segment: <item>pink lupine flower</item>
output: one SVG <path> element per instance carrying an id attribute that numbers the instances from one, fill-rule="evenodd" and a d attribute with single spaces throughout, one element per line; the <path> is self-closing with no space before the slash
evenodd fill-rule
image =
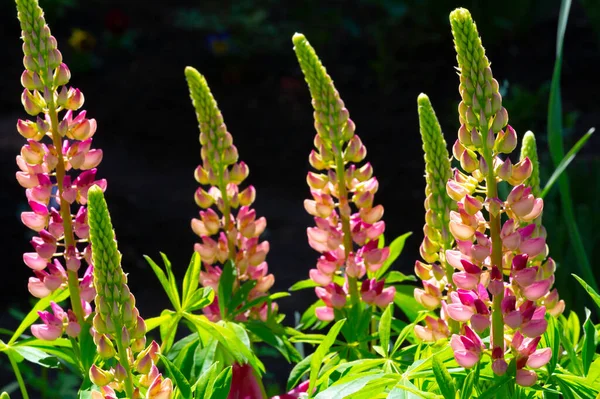
<path id="1" fill-rule="evenodd" d="M 525 156 L 514 165 L 507 155 L 517 146 L 517 133 L 508 123 L 508 112 L 502 106 L 502 99 L 471 16 L 467 10 L 457 9 L 450 16 L 459 61 L 461 102 L 459 106 L 459 123 L 458 139 L 452 147 L 453 154 L 460 164 L 445 182 L 445 190 L 456 208 L 442 207 L 443 199 L 436 191 L 437 202 L 432 202 L 433 186 L 440 185 L 429 177 L 426 204 L 426 237 L 421 247 L 421 254 L 426 263 L 441 262 L 445 277 L 431 265 L 415 264 L 415 272 L 423 281 L 424 289 L 415 289 L 415 297 L 426 307 L 433 308 L 431 284 L 441 289 L 435 293 L 441 303 L 441 320 L 448 323 L 451 332 L 464 331 L 464 336 L 453 335 L 451 342 L 457 363 L 470 368 L 478 362 L 484 348 L 476 333 L 489 334 L 492 369 L 497 376 L 506 373 L 511 356 L 517 360 L 517 383 L 526 386 L 534 384 L 537 379 L 535 372 L 523 369 L 536 349 L 541 336 L 547 328 L 546 312 L 557 317 L 564 309 L 564 303 L 553 288 L 555 265 L 551 258 L 547 258 L 546 231 L 541 224 L 543 201 L 528 181 L 535 165 Z M 545 364 L 551 356 L 550 349 L 541 349 L 531 359 L 530 368 Z M 414 331 L 425 340 L 431 340 L 432 330 L 426 320 L 427 327 L 420 326 Z M 434 116 L 429 115 L 421 125 L 422 134 L 433 135 L 427 128 L 435 125 Z M 497 183 L 504 180 L 511 187 L 506 199 L 500 198 Z M 447 229 L 454 240 L 436 240 L 442 228 Z M 442 153 L 425 142 L 426 158 Z M 427 105 L 420 96 L 420 121 Z M 526 350 L 517 342 L 527 338 Z M 465 35 L 465 28 L 473 34 Z M 445 174 L 436 170 L 436 176 Z M 432 210 L 432 203 L 439 206 Z"/>
<path id="2" fill-rule="evenodd" d="M 484 345 L 478 335 L 467 326 L 464 326 L 464 335 L 453 335 L 450 342 L 456 360 L 461 367 L 470 368 L 474 366 L 479 361 Z"/>
<path id="3" fill-rule="evenodd" d="M 39 298 L 46 297 L 59 288 L 67 286 L 67 280 L 79 279 L 78 272 L 79 266 L 84 257 L 82 252 L 87 240 L 87 221 L 85 215 L 85 207 L 81 206 L 76 215 L 72 215 L 71 205 L 76 202 L 80 205 L 85 205 L 85 193 L 88 188 L 81 185 L 86 176 L 92 177 L 88 184 L 96 183 L 106 188 L 106 181 L 95 179 L 95 167 L 102 161 L 102 151 L 91 147 L 92 137 L 96 131 L 96 120 L 88 118 L 83 110 L 73 117 L 73 111 L 83 106 L 84 98 L 80 90 L 66 87 L 70 79 L 70 71 L 64 63 L 56 41 L 45 22 L 42 11 L 35 2 L 26 7 L 17 3 L 22 32 L 25 70 L 21 80 L 23 86 L 22 101 L 25 111 L 32 116 L 32 120 L 18 120 L 16 126 L 18 132 L 27 140 L 16 159 L 19 170 L 16 174 L 17 181 L 23 187 L 31 210 L 20 214 L 23 224 L 38 234 L 31 241 L 34 251 L 23 254 L 23 262 L 34 271 L 35 276 L 29 279 L 28 289 L 32 295 Z M 54 319 L 47 314 L 40 315 L 45 324 L 32 326 L 32 332 L 42 339 L 56 339 L 59 331 L 74 336 L 79 333 L 81 323 L 87 316 L 92 294 L 81 295 L 79 288 L 89 290 L 90 283 L 89 278 L 84 282 L 81 278 L 79 284 L 70 285 L 72 311 L 62 312 L 63 316 L 55 315 Z M 56 318 L 67 324 L 65 328 L 59 328 Z M 65 262 L 59 260 L 62 255 Z"/>
<path id="4" fill-rule="evenodd" d="M 223 121 L 223 117 L 209 89 L 205 79 L 194 68 L 188 67 L 185 72 L 200 127 L 200 139 L 202 164 L 195 169 L 195 178 L 202 186 L 197 189 L 194 196 L 197 205 L 202 209 L 199 213 L 199 218 L 192 219 L 191 228 L 200 238 L 201 242 L 195 244 L 194 249 L 200 256 L 204 269 L 200 274 L 200 282 L 203 287 L 210 287 L 217 293 L 223 265 L 228 261 L 232 261 L 237 269 L 237 280 L 234 284 L 234 291 L 245 281 L 252 280 L 257 282 L 248 295 L 247 301 L 263 296 L 270 290 L 274 283 L 274 275 L 268 273 L 268 266 L 265 260 L 270 249 L 269 242 L 258 239 L 267 226 L 265 217 L 257 217 L 256 212 L 251 206 L 255 199 L 256 192 L 253 186 L 241 187 L 249 174 L 249 167 L 243 162 L 238 160 L 239 156 L 232 137 Z M 261 304 L 236 316 L 236 320 L 245 320 L 249 318 L 265 319 L 271 312 L 277 311 L 277 306 L 268 307 Z M 226 315 L 221 315 L 217 297 L 215 301 L 202 311 L 212 321 L 219 320 Z"/>
<path id="5" fill-rule="evenodd" d="M 355 132 L 356 127 L 331 79 L 304 35 L 296 34 L 293 40 L 297 57 L 309 87 L 313 101 L 315 124 L 314 150 L 309 154 L 309 162 L 316 171 L 308 171 L 306 179 L 312 198 L 305 200 L 304 205 L 307 212 L 314 217 L 315 226 L 307 228 L 308 244 L 320 254 L 315 267 L 309 271 L 309 277 L 320 287 L 330 287 L 335 278 L 343 277 L 350 301 L 340 302 L 339 306 L 357 306 L 361 301 L 368 305 L 387 306 L 393 299 L 396 290 L 392 287 L 384 288 L 384 280 L 376 281 L 372 275 L 366 276 L 379 270 L 389 256 L 389 247 L 379 248 L 377 243 L 385 230 L 385 223 L 382 219 L 384 212 L 383 206 L 375 203 L 375 195 L 379 188 L 379 182 L 373 175 L 373 168 L 369 163 L 359 164 L 365 160 L 367 149 Z M 322 320 L 334 320 L 334 312 L 331 306 L 316 308 L 317 317 Z M 316 289 L 319 298 L 325 298 L 323 289 Z"/>
<path id="6" fill-rule="evenodd" d="M 445 339 L 450 336 L 450 332 L 447 325 L 445 321 L 441 319 L 435 319 L 430 316 L 426 316 L 425 320 L 426 326 L 416 325 L 414 330 L 417 337 L 423 341 L 428 342 L 433 342 L 437 341 L 441 339 Z"/>
<path id="7" fill-rule="evenodd" d="M 306 393 L 308 389 L 309 385 L 309 381 L 308 380 L 301 383 L 295 388 L 285 394 L 275 396 L 270 399 L 296 399 L 300 398 L 301 394 Z"/>

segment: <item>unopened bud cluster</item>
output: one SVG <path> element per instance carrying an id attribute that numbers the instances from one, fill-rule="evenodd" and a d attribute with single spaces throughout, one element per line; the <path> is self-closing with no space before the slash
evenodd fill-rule
<path id="1" fill-rule="evenodd" d="M 94 285 L 96 289 L 95 310 L 93 321 L 92 336 L 102 363 L 91 367 L 89 373 L 91 381 L 102 389 L 100 393 L 95 393 L 95 399 L 116 397 L 115 392 L 125 392 L 129 398 L 155 398 L 171 396 L 150 395 L 150 392 L 173 389 L 171 381 L 163 378 L 156 366 L 159 350 L 158 344 L 154 341 L 146 347 L 146 325 L 135 305 L 135 298 L 128 288 L 126 276 L 121 266 L 121 256 L 118 250 L 110 217 L 101 189 L 95 185 L 89 192 L 89 214 L 90 236 L 93 244 L 94 278 Z"/>
<path id="2" fill-rule="evenodd" d="M 433 266 L 422 265 L 416 273 L 423 279 L 424 289 L 417 299 L 430 311 L 441 307 L 441 320 L 429 319 L 415 330 L 420 339 L 431 341 L 450 335 L 446 324 L 458 323 L 460 331 L 452 335 L 451 342 L 457 362 L 464 367 L 474 367 L 486 351 L 491 355 L 493 371 L 500 376 L 507 371 L 507 360 L 514 358 L 517 366 L 516 383 L 531 387 L 537 380 L 536 369 L 547 363 L 552 355 L 550 348 L 537 349 L 537 345 L 547 326 L 546 312 L 557 317 L 564 309 L 564 302 L 559 300 L 556 289 L 551 290 L 554 280 L 555 262 L 547 257 L 546 232 L 540 222 L 543 202 L 526 183 L 532 176 L 533 162 L 526 156 L 516 163 L 500 154 L 509 154 L 517 147 L 517 133 L 508 123 L 508 113 L 502 106 L 502 99 L 474 23 L 467 9 L 456 9 L 450 16 L 460 73 L 460 92 L 462 100 L 459 106 L 460 127 L 457 140 L 453 147 L 453 155 L 459 162 L 462 170 L 456 169 L 446 185 L 447 193 L 456 203 L 456 210 L 451 211 L 448 226 L 456 245 L 445 251 L 445 261 L 454 271 L 449 282 L 447 274 L 435 271 Z M 497 183 L 506 181 L 512 188 L 506 199 L 498 198 Z M 490 346 L 487 350 L 480 336 L 490 335 Z"/>
<path id="3" fill-rule="evenodd" d="M 243 161 L 239 161 L 238 151 L 233 142 L 232 135 L 228 132 L 221 113 L 204 77 L 193 68 L 187 67 L 185 72 L 199 124 L 202 164 L 195 170 L 195 178 L 202 186 L 198 188 L 195 194 L 195 201 L 201 209 L 198 219 L 194 218 L 191 223 L 191 228 L 202 240 L 193 247 L 200 255 L 205 269 L 200 273 L 200 283 L 206 287 L 211 287 L 217 292 L 223 264 L 229 260 L 233 261 L 237 269 L 237 280 L 235 290 L 244 281 L 255 280 L 255 285 L 249 292 L 247 302 L 265 295 L 274 284 L 274 276 L 268 272 L 268 266 L 265 260 L 270 248 L 268 242 L 258 239 L 266 227 L 266 219 L 262 217 L 257 218 L 255 209 L 250 208 L 256 197 L 256 189 L 251 184 L 241 191 L 240 187 L 249 175 L 249 168 Z M 238 321 L 250 318 L 267 319 L 269 312 L 278 309 L 274 302 L 270 309 L 266 302 L 237 316 Z M 214 302 L 203 310 L 206 316 L 214 321 L 221 319 L 217 296 Z"/>
<path id="4" fill-rule="evenodd" d="M 356 165 L 365 159 L 367 150 L 355 132 L 355 126 L 330 77 L 311 46 L 303 35 L 295 34 L 293 38 L 294 48 L 312 96 L 316 134 L 314 141 L 315 149 L 310 153 L 309 162 L 318 172 L 308 172 L 307 181 L 313 198 L 305 200 L 305 210 L 314 217 L 316 226 L 307 229 L 308 240 L 311 247 L 322 254 L 317 262 L 316 268 L 310 270 L 310 278 L 319 285 L 315 290 L 318 297 L 326 304 L 316 309 L 316 316 L 322 320 L 334 320 L 334 310 L 346 307 L 348 293 L 352 297 L 352 292 L 363 277 L 378 270 L 389 256 L 389 247 L 379 248 L 378 242 L 386 226 L 382 218 L 384 212 L 383 205 L 374 205 L 374 197 L 379 185 L 370 162 L 360 166 Z M 374 278 L 367 278 L 360 283 L 360 299 L 367 304 L 385 307 L 394 299 L 395 287 L 384 288 L 384 280 L 378 281 Z M 340 283 L 342 277 L 345 283 Z"/>
<path id="5" fill-rule="evenodd" d="M 38 234 L 31 241 L 34 251 L 23 254 L 24 263 L 33 270 L 34 276 L 29 279 L 28 288 L 31 294 L 38 298 L 46 297 L 58 288 L 66 286 L 69 274 L 76 276 L 84 260 L 88 265 L 83 278 L 79 279 L 78 286 L 70 285 L 72 301 L 82 303 L 72 305 L 82 313 L 76 316 L 72 311 L 63 312 L 54 307 L 54 316 L 50 317 L 48 312 L 42 312 L 44 325 L 37 325 L 32 331 L 39 339 L 54 339 L 59 337 L 58 318 L 67 326 L 72 326 L 91 313 L 90 303 L 93 299 L 91 251 L 88 242 L 87 212 L 85 207 L 88 189 L 93 183 L 106 188 L 106 180 L 96 180 L 96 168 L 102 159 L 102 150 L 92 148 L 92 137 L 96 130 L 96 120 L 87 118 L 86 111 L 79 111 L 84 101 L 83 94 L 77 89 L 67 86 L 70 79 L 70 71 L 64 63 L 56 41 L 45 22 L 43 13 L 36 0 L 19 0 L 17 6 L 22 32 L 25 69 L 20 79 L 23 86 L 22 105 L 33 120 L 17 120 L 17 130 L 27 141 L 16 160 L 20 170 L 16 175 L 17 181 L 25 189 L 30 210 L 21 214 L 22 223 Z M 64 327 L 69 335 L 77 335 L 79 329 L 74 327 Z M 71 205 L 76 205 L 76 212 L 71 213 Z"/>

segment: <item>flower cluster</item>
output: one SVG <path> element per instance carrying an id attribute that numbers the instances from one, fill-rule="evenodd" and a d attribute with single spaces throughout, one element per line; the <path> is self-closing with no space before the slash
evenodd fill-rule
<path id="1" fill-rule="evenodd" d="M 59 337 L 63 328 L 58 326 L 66 325 L 66 331 L 71 336 L 77 335 L 79 330 L 73 323 L 81 323 L 91 312 L 90 303 L 93 299 L 91 251 L 88 242 L 87 212 L 85 207 L 88 190 L 94 183 L 106 189 L 106 180 L 96 180 L 96 168 L 102 159 L 102 150 L 92 148 L 92 137 L 96 130 L 96 120 L 87 118 L 86 111 L 78 111 L 85 101 L 80 89 L 67 87 L 70 77 L 70 71 L 64 63 L 56 41 L 45 22 L 42 10 L 34 0 L 17 2 L 19 19 L 22 31 L 25 69 L 20 79 L 23 86 L 22 103 L 26 112 L 35 119 L 18 121 L 17 130 L 27 141 L 16 160 L 20 170 L 16 175 L 17 180 L 26 190 L 26 195 L 31 211 L 22 212 L 21 221 L 37 234 L 31 241 L 34 251 L 23 254 L 24 263 L 33 270 L 35 276 L 29 279 L 28 288 L 31 294 L 38 298 L 46 297 L 59 288 L 67 286 L 70 292 L 72 309 L 64 313 L 59 306 L 53 306 L 54 314 L 39 312 L 44 324 L 33 326 L 32 333 L 41 339 L 54 339 Z M 77 276 L 83 260 L 89 264 L 82 279 Z M 76 206 L 76 212 L 72 214 L 72 206 Z"/>
<path id="2" fill-rule="evenodd" d="M 90 379 L 102 390 L 94 393 L 93 399 L 109 399 L 116 398 L 116 391 L 124 391 L 128 398 L 141 398 L 145 391 L 146 399 L 170 398 L 173 388 L 171 381 L 162 377 L 156 365 L 158 359 L 159 345 L 154 341 L 146 347 L 146 325 L 135 305 L 135 298 L 128 288 L 127 279 L 121 266 L 121 256 L 118 250 L 113 228 L 104 197 L 100 188 L 94 185 L 89 192 L 89 214 L 90 238 L 93 244 L 92 254 L 95 266 L 94 275 L 94 284 L 97 293 L 95 298 L 96 308 L 93 320 L 92 336 L 102 362 L 98 365 L 93 364 L 89 371 Z"/>
<path id="3" fill-rule="evenodd" d="M 307 229 L 309 245 L 321 254 L 315 269 L 310 269 L 310 277 L 318 286 L 315 290 L 317 295 L 326 305 L 316 309 L 317 318 L 324 320 L 334 320 L 334 310 L 346 307 L 348 293 L 354 305 L 361 300 L 365 303 L 385 307 L 394 299 L 395 287 L 384 288 L 384 282 L 372 277 L 389 256 L 389 247 L 379 248 L 378 244 L 386 225 L 381 219 L 385 210 L 382 205 L 374 205 L 374 196 L 378 189 L 378 181 L 373 175 L 373 169 L 370 163 L 357 166 L 366 156 L 366 148 L 355 133 L 355 126 L 331 79 L 311 46 L 303 35 L 295 34 L 293 38 L 294 48 L 311 93 L 314 112 L 316 135 L 314 141 L 316 149 L 311 152 L 308 160 L 312 166 L 323 173 L 308 172 L 307 179 L 313 199 L 305 200 L 305 210 L 314 217 L 316 226 Z M 368 274 L 367 279 L 359 286 L 359 281 Z M 345 281 L 341 282 L 342 270 Z M 352 203 L 357 210 L 352 209 Z"/>
<path id="4" fill-rule="evenodd" d="M 258 240 L 266 227 L 266 221 L 264 217 L 257 218 L 255 210 L 250 207 L 255 200 L 256 190 L 251 184 L 241 191 L 240 186 L 248 176 L 249 168 L 243 161 L 238 162 L 238 150 L 233 144 L 232 135 L 228 132 L 221 113 L 204 77 L 192 67 L 187 67 L 185 72 L 199 124 L 202 164 L 195 170 L 195 177 L 198 183 L 209 188 L 199 187 L 195 194 L 195 201 L 202 210 L 199 219 L 194 218 L 191 223 L 192 229 L 201 238 L 201 243 L 196 243 L 194 249 L 200 254 L 205 270 L 200 273 L 200 282 L 205 287 L 211 287 L 217 293 L 222 269 L 218 264 L 222 265 L 229 260 L 234 262 L 237 269 L 237 279 L 234 291 L 244 281 L 254 281 L 255 286 L 249 291 L 247 302 L 265 295 L 274 284 L 274 275 L 268 273 L 268 266 L 265 260 L 270 247 L 268 242 Z M 272 303 L 270 308 L 266 302 L 237 316 L 238 320 L 257 318 L 265 321 L 270 311 L 276 310 L 276 304 Z M 223 316 L 219 312 L 218 296 L 214 302 L 203 310 L 206 316 L 213 321 L 220 320 Z"/>
<path id="5" fill-rule="evenodd" d="M 456 209 L 449 212 L 448 228 L 455 242 L 454 247 L 445 250 L 442 260 L 445 267 L 452 271 L 451 276 L 432 265 L 418 265 L 417 274 L 422 278 L 425 289 L 415 296 L 429 309 L 441 308 L 441 320 L 426 320 L 427 327 L 419 326 L 415 331 L 422 340 L 434 340 L 449 335 L 447 324 L 453 333 L 451 343 L 457 362 L 464 367 L 474 367 L 486 350 L 479 334 L 490 334 L 490 353 L 494 372 L 501 376 L 508 368 L 507 357 L 516 360 L 516 382 L 523 386 L 532 386 L 538 378 L 534 370 L 548 362 L 552 354 L 549 348 L 537 349 L 538 343 L 547 326 L 546 312 L 557 317 L 564 309 L 564 302 L 559 301 L 556 290 L 550 291 L 554 281 L 555 262 L 547 257 L 546 232 L 541 223 L 543 200 L 534 194 L 535 188 L 530 187 L 533 165 L 528 156 L 513 164 L 509 157 L 501 158 L 499 154 L 510 154 L 517 146 L 517 133 L 508 123 L 508 115 L 492 73 L 474 22 L 466 9 L 456 9 L 450 16 L 460 73 L 460 92 L 462 100 L 459 106 L 460 127 L 457 140 L 453 147 L 453 156 L 460 161 L 461 170 L 456 169 L 446 185 L 447 193 L 456 204 Z M 513 187 L 505 200 L 499 199 L 498 184 L 501 180 Z M 436 252 L 425 249 L 426 256 Z"/>

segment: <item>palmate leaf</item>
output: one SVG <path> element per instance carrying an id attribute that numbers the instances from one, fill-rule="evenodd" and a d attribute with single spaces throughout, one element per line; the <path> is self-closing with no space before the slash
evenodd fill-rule
<path id="1" fill-rule="evenodd" d="M 315 386 L 321 365 L 326 355 L 328 354 L 331 347 L 335 341 L 346 321 L 347 320 L 343 319 L 337 322 L 333 325 L 328 333 L 321 343 L 317 348 L 313 354 L 311 359 L 310 370 L 310 380 L 308 392 L 312 392 Z"/>
<path id="2" fill-rule="evenodd" d="M 186 378 L 177 366 L 172 363 L 167 357 L 161 354 L 158 354 L 160 358 L 165 365 L 167 376 L 173 380 L 182 397 L 185 398 L 192 398 L 192 389 L 190 384 Z"/>
<path id="3" fill-rule="evenodd" d="M 445 365 L 434 354 L 432 361 L 433 371 L 437 382 L 441 392 L 445 399 L 455 399 L 456 389 L 452 378 Z"/>
<path id="4" fill-rule="evenodd" d="M 375 276 L 378 280 L 383 276 L 393 263 L 400 255 L 405 245 L 406 240 L 412 235 L 412 232 L 408 232 L 393 240 L 389 247 L 390 249 L 390 255 L 383 264 L 380 269 L 375 272 Z"/>

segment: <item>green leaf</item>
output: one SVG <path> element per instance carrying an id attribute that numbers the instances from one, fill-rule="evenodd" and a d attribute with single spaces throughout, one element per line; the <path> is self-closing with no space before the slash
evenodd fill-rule
<path id="1" fill-rule="evenodd" d="M 203 308 L 211 304 L 214 300 L 215 294 L 211 287 L 205 287 L 198 289 L 192 294 L 190 296 L 185 307 L 185 311 L 192 312 Z"/>
<path id="2" fill-rule="evenodd" d="M 214 381 L 211 399 L 226 399 L 228 396 L 230 390 L 232 378 L 232 367 L 228 367 L 221 372 Z"/>
<path id="3" fill-rule="evenodd" d="M 300 382 L 304 375 L 308 373 L 311 367 L 312 354 L 310 354 L 295 365 L 290 374 L 288 378 L 287 385 L 287 390 L 289 391 L 296 387 Z"/>
<path id="4" fill-rule="evenodd" d="M 151 318 L 145 320 L 147 331 L 150 331 L 162 325 L 163 324 L 168 322 L 170 318 L 172 318 L 175 313 L 172 311 L 166 309 L 162 311 L 160 316 L 155 317 Z"/>
<path id="5" fill-rule="evenodd" d="M 219 280 L 218 289 L 218 299 L 220 311 L 224 319 L 228 318 L 229 312 L 229 305 L 232 299 L 233 286 L 237 278 L 237 269 L 231 260 L 228 260 L 223 267 L 222 273 Z"/>
<path id="6" fill-rule="evenodd" d="M 587 133 L 582 136 L 564 157 L 560 162 L 547 182 L 540 196 L 543 198 L 546 196 L 554 184 L 569 165 L 572 162 L 579 151 L 587 142 L 596 129 L 590 128 Z"/>
<path id="7" fill-rule="evenodd" d="M 305 279 L 307 280 L 302 280 L 297 282 L 290 287 L 288 291 L 296 291 L 309 288 L 313 288 L 318 286 L 318 284 L 311 279 Z"/>
<path id="8" fill-rule="evenodd" d="M 201 262 L 200 255 L 194 251 L 192 258 L 188 267 L 185 274 L 183 281 L 182 293 L 183 299 L 183 305 L 187 310 L 190 305 L 190 299 L 197 289 L 199 284 L 199 276 L 201 268 Z"/>
<path id="9" fill-rule="evenodd" d="M 148 255 L 144 255 L 145 260 L 146 260 L 153 270 L 169 299 L 177 311 L 181 310 L 181 306 L 178 295 L 177 290 L 174 292 L 172 286 L 164 272 Z"/>
<path id="10" fill-rule="evenodd" d="M 248 280 L 239 287 L 233 296 L 228 304 L 228 308 L 231 314 L 229 317 L 233 319 L 235 316 L 244 312 L 240 309 L 238 309 L 244 302 L 244 301 L 248 299 L 250 291 L 256 286 L 258 280 Z"/>
<path id="11" fill-rule="evenodd" d="M 587 376 L 592 362 L 595 354 L 596 346 L 596 330 L 590 318 L 591 314 L 589 309 L 585 308 L 586 318 L 583 326 L 584 336 L 583 346 L 582 353 L 582 358 L 584 375 Z"/>
<path id="12" fill-rule="evenodd" d="M 341 384 L 335 384 L 326 389 L 315 396 L 315 399 L 334 399 L 345 398 L 352 394 L 357 392 L 363 389 L 369 382 L 381 377 L 381 374 L 374 374 L 360 377 L 353 375 L 350 381 L 345 382 Z"/>
<path id="13" fill-rule="evenodd" d="M 213 383 L 217 376 L 217 368 L 219 363 L 217 362 L 211 364 L 209 368 L 202 373 L 198 380 L 195 384 L 195 399 L 210 399 L 212 394 Z"/>
<path id="14" fill-rule="evenodd" d="M 492 385 L 478 396 L 479 399 L 497 398 L 498 390 L 504 387 L 508 383 L 513 380 L 514 377 L 508 372 L 496 380 L 493 385 Z"/>
<path id="15" fill-rule="evenodd" d="M 455 399 L 456 391 L 453 380 L 448 371 L 445 365 L 434 355 L 432 361 L 433 371 L 437 382 L 441 392 L 445 399 Z"/>
<path id="16" fill-rule="evenodd" d="M 172 316 L 165 321 L 167 322 L 161 323 L 159 327 L 162 344 L 161 345 L 161 351 L 166 354 L 170 349 L 174 342 L 180 317 L 172 311 L 166 309 L 161 313 L 161 317 L 165 315 L 170 315 Z"/>
<path id="17" fill-rule="evenodd" d="M 386 284 L 401 283 L 405 281 L 416 281 L 416 277 L 412 275 L 406 275 L 398 271 L 392 271 L 386 276 L 385 280 Z"/>
<path id="18" fill-rule="evenodd" d="M 54 368 L 58 367 L 59 363 L 56 357 L 49 355 L 43 351 L 37 348 L 21 345 L 14 345 L 9 350 L 16 352 L 22 358 L 30 362 L 41 366 L 47 368 Z"/>
<path id="19" fill-rule="evenodd" d="M 312 392 L 315 386 L 320 368 L 323 361 L 337 337 L 346 320 L 342 319 L 337 322 L 333 325 L 328 333 L 325 338 L 317 348 L 313 354 L 311 359 L 310 370 L 310 381 L 309 385 L 308 392 Z"/>
<path id="20" fill-rule="evenodd" d="M 15 331 L 12 336 L 8 343 L 9 346 L 15 342 L 23 333 L 26 329 L 32 325 L 39 317 L 38 312 L 43 310 L 49 307 L 51 301 L 58 303 L 66 299 L 69 295 L 69 291 L 66 289 L 61 289 L 59 288 L 47 297 L 40 299 L 34 306 L 31 310 L 25 317 Z"/>
<path id="21" fill-rule="evenodd" d="M 596 304 L 598 308 L 599 310 L 600 308 L 600 296 L 594 288 L 581 278 L 575 274 L 571 275 L 579 282 L 589 295 Z"/>
<path id="22" fill-rule="evenodd" d="M 386 271 L 390 268 L 394 261 L 398 258 L 402 251 L 404 247 L 407 238 L 411 236 L 413 232 L 408 232 L 393 240 L 389 247 L 390 249 L 390 254 L 379 270 L 377 270 L 375 277 L 378 279 L 384 275 Z"/>
<path id="23" fill-rule="evenodd" d="M 552 356 L 550 360 L 546 366 L 548 373 L 548 375 L 552 375 L 556 367 L 558 360 L 560 348 L 560 333 L 557 320 L 549 314 L 547 318 L 548 326 L 543 336 L 546 347 L 550 347 L 552 351 Z"/>
<path id="24" fill-rule="evenodd" d="M 390 304 L 383 313 L 380 320 L 379 325 L 379 331 L 380 345 L 384 353 L 386 358 L 388 357 L 390 344 L 391 324 L 392 320 L 393 304 Z"/>
<path id="25" fill-rule="evenodd" d="M 551 84 L 548 111 L 548 143 L 551 157 L 554 164 L 557 168 L 564 156 L 562 109 L 562 103 L 560 83 L 562 63 L 564 37 L 571 5 L 571 0 L 562 0 L 560 10 L 556 44 L 556 57 Z M 570 192 L 570 184 L 567 174 L 561 174 L 559 178 L 559 187 L 563 217 L 567 228 L 570 244 L 573 248 L 576 258 L 575 264 L 579 267 L 583 276 L 594 290 L 598 289 L 590 263 L 577 225 L 572 198 Z"/>
<path id="26" fill-rule="evenodd" d="M 398 384 L 390 392 L 387 397 L 387 399 L 410 399 L 433 398 L 437 398 L 436 394 L 424 392 L 420 390 L 412 383 L 406 378 L 402 378 Z"/>
<path id="27" fill-rule="evenodd" d="M 178 368 L 165 356 L 161 354 L 158 354 L 161 359 L 165 365 L 166 370 L 168 375 L 172 379 L 179 390 L 183 398 L 192 398 L 192 390 L 190 385 L 188 381 Z"/>
<path id="28" fill-rule="evenodd" d="M 170 261 L 164 253 L 160 252 L 161 257 L 165 266 L 166 272 L 167 270 L 168 281 L 170 288 L 178 304 L 182 304 L 180 299 L 176 281 L 175 277 L 172 271 L 172 266 Z M 178 309 L 180 308 L 175 308 Z"/>
<path id="29" fill-rule="evenodd" d="M 403 285 L 399 286 L 396 286 L 396 293 L 394 299 L 395 305 L 399 307 L 407 317 L 409 321 L 413 321 L 417 318 L 420 311 L 424 309 L 414 298 L 414 291 L 415 287 L 408 285 Z"/>
<path id="30" fill-rule="evenodd" d="M 202 345 L 198 345 L 195 350 L 193 360 L 193 364 L 192 368 L 191 379 L 195 379 L 203 374 L 213 365 L 215 361 L 215 357 L 218 344 L 218 340 L 212 336 L 208 343 L 203 347 Z"/>
<path id="31" fill-rule="evenodd" d="M 475 369 L 471 370 L 465 379 L 462 387 L 461 394 L 461 399 L 470 399 L 472 396 L 474 386 L 476 386 L 479 379 L 479 374 L 480 370 L 478 365 Z"/>
<path id="32" fill-rule="evenodd" d="M 0 395 L 0 399 L 10 399 L 10 397 L 7 392 L 2 392 Z"/>

